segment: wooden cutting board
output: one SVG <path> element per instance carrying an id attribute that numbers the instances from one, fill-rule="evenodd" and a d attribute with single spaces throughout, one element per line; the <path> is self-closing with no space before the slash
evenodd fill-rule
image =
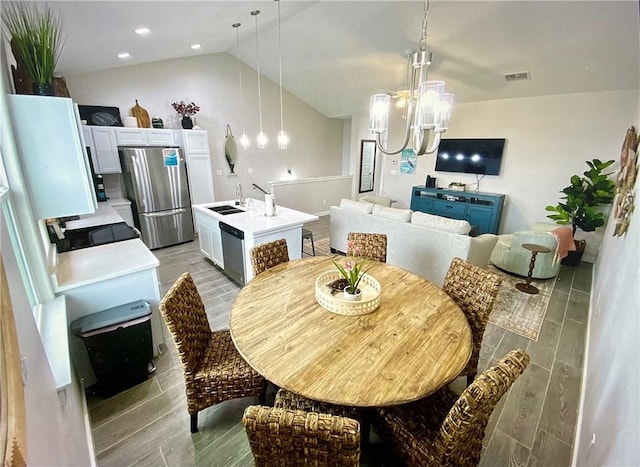
<path id="1" fill-rule="evenodd" d="M 143 108 L 139 104 L 136 98 L 136 105 L 131 108 L 130 112 L 131 116 L 133 116 L 137 118 L 139 128 L 150 128 L 150 120 L 148 112 Z"/>

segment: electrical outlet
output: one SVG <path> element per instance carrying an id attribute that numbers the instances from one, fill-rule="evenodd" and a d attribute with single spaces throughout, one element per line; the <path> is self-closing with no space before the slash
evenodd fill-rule
<path id="1" fill-rule="evenodd" d="M 248 168 L 247 172 L 249 173 L 247 174 L 253 174 L 253 168 Z"/>
<path id="2" fill-rule="evenodd" d="M 391 170 L 390 174 L 393 175 L 397 175 L 397 170 L 393 169 L 395 170 Z"/>
<path id="3" fill-rule="evenodd" d="M 222 175 L 222 170 L 217 170 L 216 173 L 219 177 L 220 176 Z"/>
<path id="4" fill-rule="evenodd" d="M 326 199 L 323 199 L 323 205 L 326 205 Z"/>

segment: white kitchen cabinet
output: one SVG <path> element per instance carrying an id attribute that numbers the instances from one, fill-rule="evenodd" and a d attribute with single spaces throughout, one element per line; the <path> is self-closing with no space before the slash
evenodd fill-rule
<path id="1" fill-rule="evenodd" d="M 192 154 L 209 154 L 208 132 L 204 130 L 183 130 L 182 135 L 184 143 L 184 147 L 186 152 Z"/>
<path id="2" fill-rule="evenodd" d="M 95 167 L 96 173 L 104 174 L 113 173 L 122 173 L 119 159 L 116 135 L 116 128 L 112 127 L 93 126 L 91 129 L 93 138 L 95 153 L 95 160 L 97 163 Z"/>
<path id="3" fill-rule="evenodd" d="M 116 128 L 116 137 L 117 145 L 122 146 L 145 146 L 149 144 L 148 138 L 148 134 L 147 129 L 139 128 Z"/>
<path id="4" fill-rule="evenodd" d="M 195 220 L 198 234 L 200 249 L 201 253 L 219 267 L 224 268 L 221 234 L 218 221 L 210 216 L 207 216 L 196 210 L 195 213 Z"/>
<path id="5" fill-rule="evenodd" d="M 36 218 L 41 219 L 87 214 L 95 211 L 97 204 L 89 163 L 81 132 L 80 120 L 77 108 L 69 98 L 64 98 L 24 95 L 8 95 L 8 102 L 13 118 L 15 139 L 21 156 L 22 171 Z"/>
<path id="6" fill-rule="evenodd" d="M 179 130 L 163 129 L 148 129 L 146 131 L 148 135 L 148 144 L 154 146 L 180 146 L 181 140 Z"/>
<path id="7" fill-rule="evenodd" d="M 214 202 L 214 192 L 211 162 L 211 157 L 209 151 L 208 136 L 207 131 L 201 130 L 183 130 L 182 133 L 184 145 L 184 151 L 187 163 L 191 200 L 192 205 Z"/>

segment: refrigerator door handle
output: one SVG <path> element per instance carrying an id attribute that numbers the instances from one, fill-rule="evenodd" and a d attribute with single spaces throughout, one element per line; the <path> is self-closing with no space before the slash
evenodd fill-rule
<path id="1" fill-rule="evenodd" d="M 140 213 L 140 216 L 149 217 L 161 217 L 170 216 L 186 212 L 186 209 L 182 208 L 181 209 L 177 209 L 168 211 L 155 212 L 151 213 Z"/>

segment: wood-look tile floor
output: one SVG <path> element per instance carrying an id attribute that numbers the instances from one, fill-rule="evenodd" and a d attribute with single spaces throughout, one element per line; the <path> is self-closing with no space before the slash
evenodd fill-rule
<path id="1" fill-rule="evenodd" d="M 479 370 L 484 370 L 511 349 L 524 348 L 531 355 L 531 362 L 526 371 L 499 403 L 490 420 L 484 441 L 483 466 L 570 466 L 577 417 L 592 271 L 591 264 L 585 262 L 578 268 L 561 267 L 538 341 L 534 342 L 489 323 L 484 336 Z M 88 403 L 98 466 L 249 466 L 253 464 L 246 436 L 240 421 L 246 405 L 258 403 L 252 397 L 224 402 L 199 413 L 200 433 L 190 434 L 182 370 L 173 342 L 167 330 L 165 351 L 154 360 L 157 368 L 155 375 L 145 382 L 107 399 L 88 394 Z M 160 262 L 160 277 L 163 294 L 185 270 L 191 273 L 202 296 L 212 329 L 220 329 L 228 327 L 228 312 L 240 288 L 199 254 L 197 241 L 154 251 Z M 375 440 L 363 454 L 362 465 L 381 465 L 394 466 L 399 464 L 386 445 Z M 313 232 L 315 241 L 329 237 L 328 216 L 304 226 Z M 309 241 L 305 241 L 305 251 L 311 252 Z"/>

